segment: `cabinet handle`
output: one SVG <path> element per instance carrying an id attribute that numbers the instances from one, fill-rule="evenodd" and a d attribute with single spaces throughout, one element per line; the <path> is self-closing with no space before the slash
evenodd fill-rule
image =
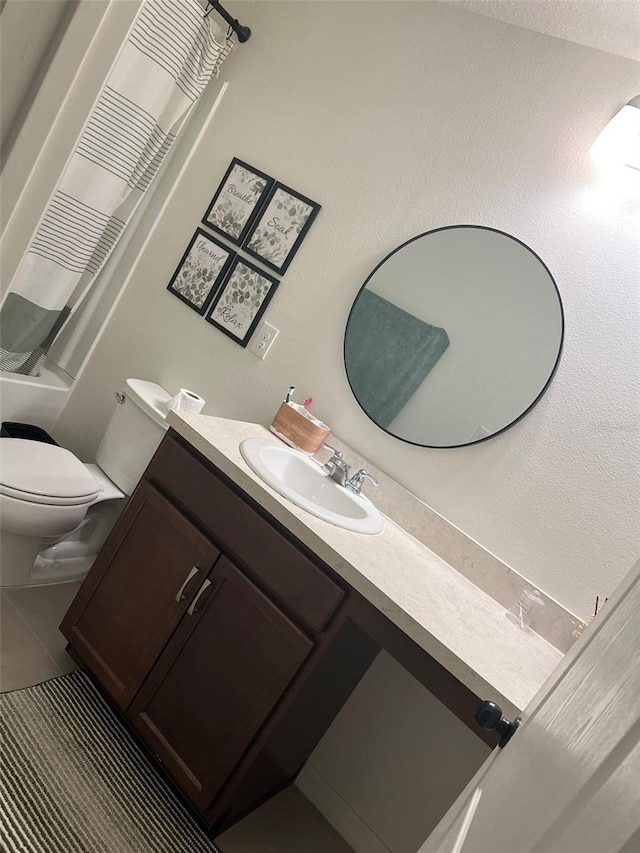
<path id="1" fill-rule="evenodd" d="M 190 571 L 175 597 L 175 601 L 179 603 L 184 600 L 185 596 L 184 594 L 186 588 L 194 576 L 198 574 L 199 569 L 194 566 Z"/>
<path id="2" fill-rule="evenodd" d="M 198 601 L 206 589 L 211 585 L 211 581 L 206 578 L 187 611 L 188 615 L 193 616 L 197 612 L 196 607 Z"/>

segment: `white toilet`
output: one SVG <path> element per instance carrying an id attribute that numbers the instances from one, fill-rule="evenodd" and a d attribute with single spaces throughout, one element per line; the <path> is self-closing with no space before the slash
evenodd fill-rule
<path id="1" fill-rule="evenodd" d="M 97 464 L 83 464 L 68 450 L 51 444 L 15 438 L 0 438 L 0 587 L 32 585 L 61 582 L 84 576 L 153 455 L 167 428 L 165 421 L 170 395 L 157 384 L 137 379 L 128 379 L 124 395 L 116 394 L 118 404 L 110 420 L 96 454 Z"/>

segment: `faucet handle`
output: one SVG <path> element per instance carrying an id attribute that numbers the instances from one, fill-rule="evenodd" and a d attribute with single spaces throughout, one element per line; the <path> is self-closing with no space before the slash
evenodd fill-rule
<path id="1" fill-rule="evenodd" d="M 361 469 L 355 473 L 345 486 L 355 494 L 360 494 L 365 479 L 369 479 L 374 486 L 379 486 L 380 482 L 372 475 L 364 469 Z"/>
<path id="2" fill-rule="evenodd" d="M 323 442 L 323 447 L 327 450 L 331 451 L 332 455 L 330 459 L 325 462 L 322 466 L 322 471 L 332 476 L 338 469 L 342 470 L 345 466 L 343 459 L 343 452 Z"/>
<path id="3" fill-rule="evenodd" d="M 334 459 L 341 460 L 343 457 L 343 452 L 340 450 L 335 448 L 330 445 L 323 443 L 323 448 L 332 452 L 332 460 Z"/>

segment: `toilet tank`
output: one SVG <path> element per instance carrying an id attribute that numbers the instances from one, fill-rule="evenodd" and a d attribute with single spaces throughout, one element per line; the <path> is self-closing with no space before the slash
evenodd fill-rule
<path id="1" fill-rule="evenodd" d="M 157 384 L 140 379 L 128 379 L 125 384 L 124 402 L 117 404 L 97 451 L 96 460 L 102 471 L 124 492 L 130 496 L 161 441 L 168 426 L 165 422 L 170 395 Z"/>

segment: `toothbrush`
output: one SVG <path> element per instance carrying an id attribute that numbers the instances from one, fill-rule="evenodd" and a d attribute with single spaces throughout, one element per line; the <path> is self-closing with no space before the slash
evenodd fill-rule
<path id="1" fill-rule="evenodd" d="M 303 401 L 303 407 L 306 408 L 311 404 L 312 400 L 312 399 L 310 396 Z"/>
<path id="2" fill-rule="evenodd" d="M 288 389 L 285 398 L 284 402 L 287 404 L 291 401 L 292 396 L 295 390 L 295 386 L 291 385 Z"/>

